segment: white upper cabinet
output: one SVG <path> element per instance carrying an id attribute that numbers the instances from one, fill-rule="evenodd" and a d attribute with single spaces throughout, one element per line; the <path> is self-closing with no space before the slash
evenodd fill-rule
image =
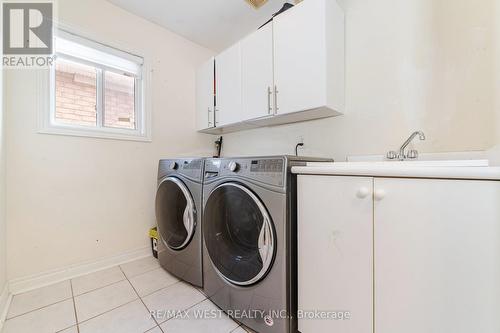
<path id="1" fill-rule="evenodd" d="M 242 89 L 243 115 L 245 120 L 253 119 L 271 115 L 273 114 L 273 24 L 268 24 L 241 41 Z"/>
<path id="2" fill-rule="evenodd" d="M 335 0 L 307 0 L 278 16 L 274 20 L 274 63 L 275 83 L 278 91 L 277 98 L 277 114 L 285 114 L 321 108 L 325 109 L 325 115 L 333 115 L 344 111 L 344 13 Z"/>
<path id="3" fill-rule="evenodd" d="M 241 47 L 239 42 L 215 57 L 216 75 L 216 125 L 219 126 L 240 122 L 244 118 L 242 109 L 241 86 Z"/>
<path id="4" fill-rule="evenodd" d="M 305 0 L 277 16 L 274 20 L 216 56 L 216 97 L 215 128 L 200 129 L 208 133 L 229 132 L 252 127 L 290 123 L 339 115 L 344 112 L 345 84 L 344 15 L 336 0 Z M 200 123 L 205 123 L 205 115 L 201 114 Z"/>
<path id="5" fill-rule="evenodd" d="M 214 59 L 212 58 L 200 66 L 197 71 L 196 76 L 196 126 L 197 130 L 202 130 L 215 127 L 214 112 Z"/>

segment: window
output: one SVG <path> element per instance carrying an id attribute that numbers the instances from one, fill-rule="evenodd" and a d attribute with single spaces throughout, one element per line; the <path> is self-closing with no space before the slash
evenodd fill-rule
<path id="1" fill-rule="evenodd" d="M 50 111 L 45 116 L 41 132 L 46 133 L 138 140 L 149 140 L 150 136 L 144 97 L 145 87 L 143 58 L 75 35 L 59 29 L 54 42 L 56 53 L 55 64 L 51 70 L 50 95 Z"/>
<path id="2" fill-rule="evenodd" d="M 97 70 L 93 67 L 61 59 L 56 60 L 55 79 L 55 123 L 89 126 L 97 126 Z"/>

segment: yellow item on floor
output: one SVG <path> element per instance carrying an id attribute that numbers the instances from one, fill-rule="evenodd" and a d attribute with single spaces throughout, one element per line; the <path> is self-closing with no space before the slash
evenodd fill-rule
<path id="1" fill-rule="evenodd" d="M 154 258 L 158 258 L 158 247 L 157 249 L 158 241 L 158 234 L 157 227 L 154 227 L 149 230 L 149 236 L 151 240 L 151 246 Z"/>

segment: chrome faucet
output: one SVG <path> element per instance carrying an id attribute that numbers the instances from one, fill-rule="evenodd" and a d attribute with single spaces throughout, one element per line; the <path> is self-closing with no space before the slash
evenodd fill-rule
<path id="1" fill-rule="evenodd" d="M 416 150 L 409 150 L 407 153 L 406 150 L 407 146 L 413 141 L 416 136 L 419 136 L 419 139 L 423 141 L 424 140 L 426 139 L 425 134 L 421 131 L 416 131 L 411 134 L 411 135 L 403 144 L 400 148 L 398 153 L 394 152 L 396 151 L 391 151 L 387 153 L 387 159 L 391 160 L 398 159 L 401 161 L 408 159 L 414 159 L 418 158 L 418 151 Z"/>

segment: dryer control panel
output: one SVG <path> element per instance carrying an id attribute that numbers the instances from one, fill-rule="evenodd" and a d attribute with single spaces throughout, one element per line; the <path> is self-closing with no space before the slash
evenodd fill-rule
<path id="1" fill-rule="evenodd" d="M 164 177 L 168 175 L 175 174 L 179 174 L 183 175 L 188 178 L 197 181 L 201 181 L 203 172 L 204 163 L 204 159 L 173 159 L 171 160 L 160 160 L 159 164 L 158 175 L 158 179 L 162 179 Z"/>

